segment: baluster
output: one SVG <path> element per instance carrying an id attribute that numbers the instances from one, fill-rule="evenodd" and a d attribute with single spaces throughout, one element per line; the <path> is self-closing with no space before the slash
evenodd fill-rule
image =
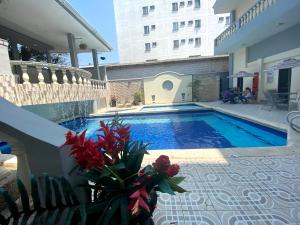
<path id="1" fill-rule="evenodd" d="M 42 73 L 42 68 L 44 67 L 40 66 L 36 66 L 36 68 L 38 72 L 38 79 L 39 83 L 43 84 L 44 82 L 45 84 L 44 79 L 44 75 Z"/>
<path id="2" fill-rule="evenodd" d="M 77 84 L 76 76 L 75 75 L 75 71 L 74 70 L 70 70 L 71 76 L 71 80 L 73 85 L 76 84 Z"/>
<path id="3" fill-rule="evenodd" d="M 50 69 L 52 81 L 53 84 L 58 84 L 57 80 L 59 80 L 57 78 L 56 71 L 55 67 L 51 67 L 48 69 Z"/>
<path id="4" fill-rule="evenodd" d="M 21 66 L 22 74 L 22 78 L 24 82 L 24 84 L 30 84 L 29 79 L 30 79 L 27 71 L 27 65 L 19 65 Z"/>
<path id="5" fill-rule="evenodd" d="M 62 69 L 63 79 L 63 84 L 69 84 L 68 81 L 67 75 L 66 74 L 66 70 L 64 69 Z"/>

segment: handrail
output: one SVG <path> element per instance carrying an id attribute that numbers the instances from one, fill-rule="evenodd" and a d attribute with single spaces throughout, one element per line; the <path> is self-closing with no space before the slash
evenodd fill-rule
<path id="1" fill-rule="evenodd" d="M 221 42 L 243 27 L 262 13 L 268 9 L 272 6 L 278 1 L 276 0 L 259 0 L 251 7 L 241 16 L 237 19 L 237 21 L 230 26 L 215 39 L 215 46 L 219 46 Z"/>
<path id="2" fill-rule="evenodd" d="M 72 67 L 65 65 L 47 63 L 43 62 L 25 61 L 21 61 L 11 60 L 10 62 L 12 67 L 16 66 L 20 66 L 22 71 L 22 77 L 24 81 L 24 85 L 30 83 L 30 78 L 28 72 L 28 68 L 31 67 L 35 67 L 38 72 L 38 83 L 44 83 L 45 78 L 42 72 L 43 69 L 48 69 L 51 73 L 52 83 L 57 83 L 57 79 L 58 80 L 56 71 L 61 71 L 63 75 L 63 78 L 62 83 L 84 83 L 92 77 L 92 75 L 89 71 L 74 67 Z M 67 72 L 68 70 L 71 74 L 71 78 L 70 80 L 67 76 Z"/>
<path id="3" fill-rule="evenodd" d="M 300 126 L 294 123 L 293 121 L 297 119 L 300 119 L 300 115 L 297 115 L 290 120 L 290 124 L 291 128 L 298 132 L 300 132 Z"/>

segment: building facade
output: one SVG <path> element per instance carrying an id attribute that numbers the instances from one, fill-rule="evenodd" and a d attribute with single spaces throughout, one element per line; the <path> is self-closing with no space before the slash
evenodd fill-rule
<path id="1" fill-rule="evenodd" d="M 229 14 L 214 15 L 213 6 L 214 0 L 184 0 L 180 1 L 170 0 L 114 0 L 114 4 L 120 63 L 130 63 L 171 59 L 195 57 L 196 56 L 210 56 L 214 54 L 214 38 L 218 35 L 226 28 L 229 23 Z"/>
<path id="2" fill-rule="evenodd" d="M 275 93 L 282 97 L 285 96 L 291 110 L 293 107 L 293 100 L 300 89 L 300 38 L 300 18 L 299 14 L 300 8 L 300 0 L 247 0 L 243 1 L 221 0 L 217 0 L 214 6 L 215 13 L 222 13 L 231 12 L 231 23 L 229 27 L 215 39 L 215 54 L 229 54 L 229 70 L 230 74 L 235 74 L 242 71 L 256 75 L 255 77 L 233 78 L 231 83 L 233 87 L 238 87 L 243 90 L 247 87 L 254 88 L 255 84 L 255 79 L 258 79 L 258 91 L 257 95 L 259 100 L 267 100 L 266 93 L 271 92 Z"/>

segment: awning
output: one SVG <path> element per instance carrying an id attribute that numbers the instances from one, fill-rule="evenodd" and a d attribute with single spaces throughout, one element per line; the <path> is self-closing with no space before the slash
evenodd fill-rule
<path id="1" fill-rule="evenodd" d="M 284 60 L 281 62 L 277 64 L 270 67 L 269 69 L 265 70 L 265 72 L 271 72 L 282 69 L 294 68 L 295 67 L 300 67 L 300 60 L 295 59 L 291 58 Z"/>
<path id="2" fill-rule="evenodd" d="M 254 77 L 255 75 L 256 74 L 245 72 L 247 71 L 241 71 L 237 73 L 229 76 L 226 78 L 240 78 L 243 77 L 241 78 L 246 77 Z"/>
<path id="3" fill-rule="evenodd" d="M 55 52 L 68 52 L 69 48 L 67 38 L 67 34 L 70 33 L 74 35 L 76 41 L 75 45 L 77 52 L 88 52 L 95 48 L 98 52 L 106 51 L 110 51 L 111 47 L 77 11 L 65 0 L 5 0 L 0 2 L 0 38 L 13 40 L 19 43 L 24 44 L 39 50 L 49 50 Z"/>

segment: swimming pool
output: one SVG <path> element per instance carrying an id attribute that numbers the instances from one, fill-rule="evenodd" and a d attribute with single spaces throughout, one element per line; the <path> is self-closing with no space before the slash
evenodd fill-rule
<path id="1" fill-rule="evenodd" d="M 283 132 L 241 119 L 210 110 L 206 111 L 184 112 L 176 112 L 149 114 L 141 114 L 121 116 L 124 122 L 128 124 L 131 128 L 131 139 L 145 142 L 150 144 L 148 150 L 173 149 L 187 149 L 210 148 L 250 147 L 285 146 L 287 143 L 287 134 Z M 63 123 L 62 125 L 72 130 L 80 132 L 87 128 L 87 137 L 96 138 L 96 130 L 100 128 L 98 125 L 100 120 L 109 121 L 114 117 L 93 117 L 95 118 L 78 119 Z"/>
<path id="2" fill-rule="evenodd" d="M 166 111 L 172 110 L 170 111 L 187 110 L 197 110 L 202 108 L 204 107 L 194 104 L 182 104 L 180 105 L 170 105 L 152 106 L 144 106 L 140 111 L 144 112 L 157 111 Z"/>

